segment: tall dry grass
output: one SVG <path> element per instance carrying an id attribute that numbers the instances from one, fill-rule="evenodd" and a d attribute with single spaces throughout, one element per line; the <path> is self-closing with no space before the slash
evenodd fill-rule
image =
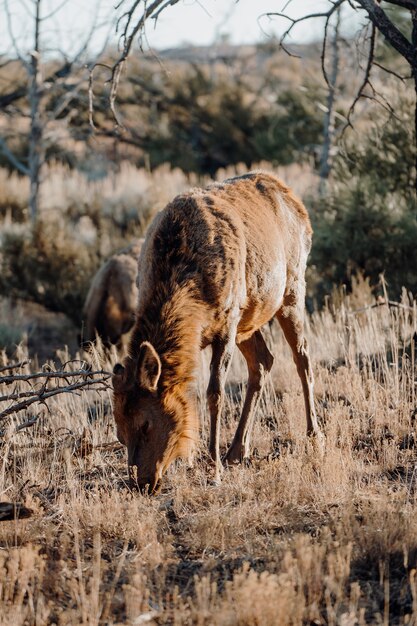
<path id="1" fill-rule="evenodd" d="M 171 169 L 169 165 L 161 166 L 151 172 L 143 168 L 138 168 L 127 161 L 122 161 L 117 171 L 112 171 L 99 178 L 91 178 L 86 174 L 58 163 L 44 167 L 39 204 L 39 216 L 41 220 L 52 221 L 65 217 L 78 220 L 85 216 L 93 217 L 100 212 L 105 216 L 110 214 L 122 221 L 131 214 L 139 215 L 145 227 L 156 211 L 160 210 L 176 195 L 193 186 L 209 184 L 209 177 L 187 174 L 178 169 Z M 10 226 L 16 221 L 23 222 L 28 215 L 29 184 L 27 179 L 0 167 L 0 218 L 4 226 Z M 261 168 L 275 173 L 283 178 L 300 196 L 304 196 L 317 186 L 318 179 L 311 166 L 294 164 L 286 166 L 273 167 L 268 161 L 253 165 L 253 169 Z M 248 169 L 243 163 L 217 171 L 215 178 L 219 180 L 246 173 Z M 80 226 L 80 230 L 88 226 L 85 220 Z"/>
<path id="2" fill-rule="evenodd" d="M 14 174 L 9 176 L 0 168 L 0 297 L 37 303 L 51 311 L 63 313 L 80 329 L 82 325 L 82 309 L 92 278 L 100 265 L 111 255 L 144 234 L 148 225 L 156 213 L 178 194 L 193 186 L 207 184 L 209 179 L 185 174 L 179 170 L 163 166 L 151 172 L 138 168 L 125 161 L 120 163 L 118 170 L 97 179 L 89 178 L 85 173 L 57 164 L 44 168 L 38 220 L 34 226 L 28 218 L 28 181 Z M 316 187 L 316 177 L 310 167 L 292 165 L 274 170 L 301 195 Z M 27 329 L 21 328 L 9 334 L 0 323 L 0 348 L 15 343 L 19 330 L 24 334 Z M 218 180 L 247 172 L 247 168 L 242 164 L 217 172 Z M 265 169 L 273 169 L 270 163 L 258 164 Z M 29 336 L 29 343 L 33 344 L 33 337 Z M 39 344 L 38 351 L 45 353 Z"/>
<path id="3" fill-rule="evenodd" d="M 417 323 L 416 306 L 405 293 L 400 307 L 369 307 L 369 292 L 362 282 L 350 301 L 342 295 L 308 320 L 307 329 L 315 368 L 317 409 L 326 438 L 323 458 L 306 440 L 302 394 L 289 351 L 277 327 L 264 331 L 277 359 L 261 400 L 254 432 L 252 465 L 225 470 L 220 487 L 209 487 L 206 466 L 207 412 L 201 392 L 202 443 L 193 468 L 179 462 L 168 474 L 162 494 L 152 499 L 130 491 L 126 483 L 126 451 L 116 442 L 109 394 L 61 395 L 39 409 L 40 419 L 33 428 L 14 433 L 17 418 L 2 427 L 0 470 L 0 500 L 21 501 L 34 511 L 31 518 L 0 523 L 0 623 L 5 625 L 82 624 L 269 625 L 290 624 L 416 624 L 417 616 L 416 416 L 416 379 L 414 345 L 410 340 Z M 222 446 L 230 442 L 242 402 L 244 370 L 238 358 L 233 367 L 224 414 Z M 108 368 L 117 356 L 113 351 L 106 363 L 98 350 L 92 358 Z"/>

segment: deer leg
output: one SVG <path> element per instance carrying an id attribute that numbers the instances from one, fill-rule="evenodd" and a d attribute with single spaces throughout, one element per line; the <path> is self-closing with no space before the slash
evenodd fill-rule
<path id="1" fill-rule="evenodd" d="M 254 419 L 255 410 L 262 390 L 266 374 L 271 370 L 273 362 L 273 357 L 267 347 L 260 330 L 253 334 L 251 338 L 237 345 L 246 360 L 249 374 L 247 391 L 241 417 L 233 440 L 225 459 L 226 463 L 230 464 L 240 462 L 244 459 L 249 457 L 250 453 L 250 440 Z"/>
<path id="2" fill-rule="evenodd" d="M 220 421 L 224 400 L 224 387 L 227 374 L 230 364 L 234 345 L 234 341 L 217 338 L 212 342 L 212 357 L 210 367 L 210 377 L 207 390 L 207 394 L 210 416 L 210 432 L 209 451 L 215 467 L 215 475 L 214 479 L 215 483 L 220 482 L 220 477 L 222 465 L 220 455 Z"/>
<path id="3" fill-rule="evenodd" d="M 293 354 L 293 358 L 302 384 L 305 406 L 307 427 L 307 435 L 320 435 L 314 403 L 314 395 L 313 391 L 314 381 L 312 369 L 306 340 L 304 336 L 304 309 L 299 305 L 295 296 L 291 293 L 285 297 L 283 305 L 277 313 L 276 316 L 284 333 L 286 339 L 291 348 Z"/>

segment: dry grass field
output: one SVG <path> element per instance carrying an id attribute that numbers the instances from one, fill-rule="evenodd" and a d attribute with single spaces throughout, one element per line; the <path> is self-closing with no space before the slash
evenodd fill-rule
<path id="1" fill-rule="evenodd" d="M 369 90 L 396 112 L 384 118 L 368 96 L 356 109 L 355 126 L 342 141 L 340 130 L 364 74 L 357 69 L 358 46 L 345 41 L 340 49 L 339 75 L 335 88 L 334 166 L 327 197 L 321 196 L 314 161 L 319 156 L 321 123 L 329 91 L 321 78 L 320 53 L 311 45 L 297 48 L 302 57 L 282 55 L 274 40 L 260 47 L 219 45 L 215 55 L 200 47 L 171 50 L 164 55 L 132 58 L 120 84 L 118 104 L 127 128 L 120 134 L 101 108 L 100 71 L 107 82 L 108 72 L 104 65 L 95 72 L 95 121 L 103 136 L 87 128 L 87 91 L 79 84 L 62 110 L 59 82 L 42 91 L 42 116 L 49 119 L 43 139 L 48 158 L 43 168 L 37 222 L 29 221 L 29 180 L 0 166 L 0 626 L 324 626 L 417 625 L 417 301 L 404 290 L 400 302 L 391 302 L 382 278 L 379 300 L 363 276 L 352 276 L 352 294 L 335 288 L 322 309 L 306 316 L 306 329 L 314 369 L 316 406 L 323 435 L 323 449 L 306 439 L 304 401 L 292 355 L 276 322 L 264 328 L 264 336 L 275 359 L 257 410 L 251 462 L 223 470 L 221 485 L 213 486 L 208 449 L 209 419 L 205 396 L 210 354 L 202 354 L 199 381 L 200 441 L 192 464 L 180 460 L 171 465 L 158 496 L 143 495 L 129 487 L 126 449 L 116 439 L 110 383 L 98 391 L 85 388 L 58 395 L 2 418 L 12 399 L 42 389 L 42 380 L 3 382 L 8 366 L 23 362 L 14 374 L 79 370 L 86 362 L 95 370 L 110 372 L 121 355 L 97 345 L 88 352 L 78 351 L 83 337 L 82 307 L 93 275 L 109 256 L 144 234 L 154 215 L 179 192 L 209 183 L 209 176 L 181 171 L 213 172 L 217 164 L 268 157 L 291 165 L 252 164 L 279 175 L 310 208 L 320 253 L 307 270 L 307 303 L 311 311 L 333 282 L 344 281 L 359 266 L 374 280 L 384 268 L 393 287 L 415 286 L 414 225 L 409 189 L 414 163 L 408 86 L 374 66 Z M 221 435 L 221 453 L 226 452 L 235 431 L 246 391 L 247 368 L 240 354 L 235 354 L 227 384 Z M 0 133 L 22 157 L 27 149 L 28 103 L 25 98 L 0 118 Z M 24 81 L 21 64 L 0 63 L 0 96 Z M 376 58 L 402 75 L 404 68 L 379 39 Z M 219 181 L 248 171 L 242 163 L 218 171 L 213 177 Z M 335 253 L 348 247 L 353 246 L 348 260 Z M 14 519 L 6 519 L 7 505 L 14 510 Z"/>
<path id="2" fill-rule="evenodd" d="M 409 341 L 416 329 L 417 310 L 405 294 L 400 307 L 370 306 L 368 285 L 359 281 L 351 298 L 335 295 L 332 305 L 309 318 L 307 326 L 316 379 L 316 402 L 326 442 L 323 456 L 305 440 L 303 400 L 294 365 L 278 326 L 265 331 L 277 359 L 263 394 L 254 431 L 252 465 L 224 470 L 221 487 L 209 486 L 207 468 L 207 412 L 203 396 L 205 359 L 201 363 L 201 445 L 192 468 L 181 461 L 170 471 L 161 493 L 155 497 L 142 496 L 128 488 L 125 450 L 116 442 L 109 392 L 59 395 L 34 411 L 42 415 L 34 427 L 15 432 L 18 418 L 3 424 L 0 461 L 0 500 L 22 503 L 33 512 L 29 518 L 0 522 L 0 623 L 5 626 L 57 624 L 61 625 L 138 624 L 273 626 L 283 624 L 417 624 L 417 501 L 416 377 L 414 343 Z M 222 448 L 231 440 L 242 399 L 246 374 L 240 360 L 233 362 L 223 423 Z M 92 357 L 96 365 L 109 369 L 117 354 L 104 358 L 97 350 Z"/>

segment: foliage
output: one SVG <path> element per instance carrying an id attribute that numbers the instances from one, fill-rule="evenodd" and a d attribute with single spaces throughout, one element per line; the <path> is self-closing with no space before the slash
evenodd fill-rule
<path id="1" fill-rule="evenodd" d="M 258 129 L 254 139 L 255 147 L 263 159 L 270 160 L 275 163 L 286 164 L 303 161 L 313 154 L 315 147 L 322 142 L 323 123 L 317 109 L 313 105 L 316 95 L 314 90 L 310 88 L 306 91 L 286 90 L 278 95 L 276 102 L 278 108 L 265 116 L 263 128 Z"/>
<path id="2" fill-rule="evenodd" d="M 162 68 L 150 56 L 139 63 L 132 59 L 128 72 L 118 89 L 117 106 L 124 124 L 123 130 L 116 131 L 108 109 L 106 81 L 109 77 L 103 68 L 97 68 L 94 85 L 94 113 L 95 131 L 90 127 L 88 111 L 88 84 L 83 82 L 66 103 L 64 86 L 57 84 L 53 90 L 45 92 L 43 102 L 46 118 L 55 119 L 44 145 L 46 162 L 60 162 L 70 167 L 88 170 L 94 175 L 96 169 L 116 167 L 120 158 L 128 158 L 138 166 L 150 165 L 153 169 L 166 162 L 187 172 L 213 175 L 220 168 L 239 163 L 250 164 L 268 159 L 275 164 L 286 164 L 307 159 L 321 138 L 321 113 L 314 104 L 317 95 L 311 86 L 301 91 L 294 74 L 291 81 L 280 78 L 280 66 L 269 70 L 267 65 L 276 66 L 277 47 L 272 47 L 267 53 L 261 46 L 249 61 L 250 70 L 243 67 L 239 72 L 219 55 L 215 61 L 195 63 L 191 56 L 184 62 L 167 59 Z M 20 108 L 13 111 L 13 126 L 17 132 L 8 138 L 8 146 L 25 164 L 28 147 L 27 117 L 29 113 L 29 102 L 25 95 L 19 99 Z M 21 88 L 23 83 L 13 79 L 0 67 L 0 76 L 11 91 Z M 13 167 L 0 149 L 0 165 L 13 171 Z M 43 71 L 47 75 L 53 73 L 54 68 L 46 64 Z M 262 74 L 256 68 L 260 62 L 266 70 Z M 237 64 L 245 62 L 238 57 L 234 60 Z"/>
<path id="3" fill-rule="evenodd" d="M 380 274 L 384 273 L 394 295 L 399 295 L 402 285 L 417 293 L 417 249 L 415 243 L 417 236 L 416 204 L 413 187 L 414 169 L 412 118 L 413 111 L 408 99 L 402 99 L 395 107 L 396 114 L 389 117 L 382 117 L 375 122 L 369 120 L 359 139 L 356 132 L 347 143 L 345 152 L 340 153 L 335 164 L 335 181 L 328 197 L 321 201 L 314 203 L 313 220 L 315 228 L 315 241 L 312 253 L 311 262 L 320 276 L 320 290 L 322 295 L 330 291 L 334 283 L 349 282 L 352 273 L 362 269 L 375 285 Z"/>
<path id="4" fill-rule="evenodd" d="M 268 101 L 266 86 L 257 92 L 251 85 L 239 79 L 227 80 L 223 77 L 211 77 L 200 68 L 195 67 L 166 86 L 163 98 L 159 103 L 160 115 L 143 139 L 143 147 L 149 155 L 152 166 L 166 162 L 187 172 L 207 173 L 212 176 L 220 168 L 243 162 L 248 167 L 254 162 L 265 159 L 275 164 L 286 164 L 306 159 L 314 146 L 320 142 L 322 130 L 321 117 L 311 104 L 311 93 L 288 89 L 282 92 L 282 86 L 277 86 L 278 94 L 271 94 Z"/>
<path id="5" fill-rule="evenodd" d="M 81 314 L 84 298 L 89 286 L 89 281 L 98 264 L 97 251 L 93 248 L 81 245 L 68 228 L 39 221 L 32 232 L 26 229 L 12 230 L 3 234 L 0 261 L 1 272 L 0 277 L 0 294 L 32 300 L 42 304 L 50 310 L 64 312 L 79 325 L 81 321 Z"/>

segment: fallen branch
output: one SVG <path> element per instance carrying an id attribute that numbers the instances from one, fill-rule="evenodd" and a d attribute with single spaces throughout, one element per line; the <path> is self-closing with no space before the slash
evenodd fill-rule
<path id="1" fill-rule="evenodd" d="M 9 385 L 15 382 L 24 381 L 28 381 L 38 379 L 51 379 L 55 378 L 60 379 L 67 379 L 79 376 L 92 378 L 97 375 L 101 375 L 107 378 L 111 376 L 110 372 L 103 370 L 92 371 L 92 370 L 85 369 L 72 372 L 62 371 L 40 372 L 33 374 L 14 374 L 7 376 L 0 376 L 0 385 L 3 384 Z"/>
<path id="2" fill-rule="evenodd" d="M 0 420 L 14 413 L 19 412 L 37 402 L 44 403 L 49 398 L 62 393 L 71 393 L 86 387 L 90 389 L 99 390 L 104 390 L 111 387 L 105 383 L 106 379 L 102 379 L 97 381 L 81 381 L 65 387 L 57 387 L 49 391 L 41 392 L 13 405 L 0 413 Z M 95 385 L 99 385 L 101 384 L 104 386 L 92 387 Z"/>
<path id="3" fill-rule="evenodd" d="M 30 374 L 11 374 L 4 376 L 0 376 L 0 385 L 8 385 L 22 383 L 27 383 L 33 387 L 29 389 L 16 389 L 11 393 L 0 396 L 0 404 L 9 403 L 7 407 L 0 411 L 0 420 L 20 412 L 37 403 L 45 404 L 47 400 L 59 394 L 68 393 L 74 393 L 84 390 L 104 391 L 110 388 L 108 381 L 111 376 L 110 372 L 103 370 L 93 370 L 85 368 L 74 371 L 67 371 L 63 369 L 55 371 L 41 372 Z M 16 432 L 35 424 L 38 418 L 34 416 L 17 426 Z M 13 364 L 1 371 L 17 368 L 23 364 Z M 32 381 L 41 381 L 41 385 L 37 389 L 32 385 Z M 52 380 L 54 386 L 48 387 Z M 65 384 L 60 384 L 62 380 Z"/>
<path id="4" fill-rule="evenodd" d="M 15 430 L 16 433 L 19 432 L 24 429 L 32 426 L 38 421 L 39 417 L 40 416 L 34 416 L 32 417 L 26 421 L 18 425 Z"/>
<path id="5" fill-rule="evenodd" d="M 15 363 L 9 364 L 10 365 L 0 367 L 0 373 L 6 371 L 10 371 L 15 369 L 19 369 L 26 365 L 30 363 L 30 360 L 25 360 L 27 361 L 23 361 Z"/>

